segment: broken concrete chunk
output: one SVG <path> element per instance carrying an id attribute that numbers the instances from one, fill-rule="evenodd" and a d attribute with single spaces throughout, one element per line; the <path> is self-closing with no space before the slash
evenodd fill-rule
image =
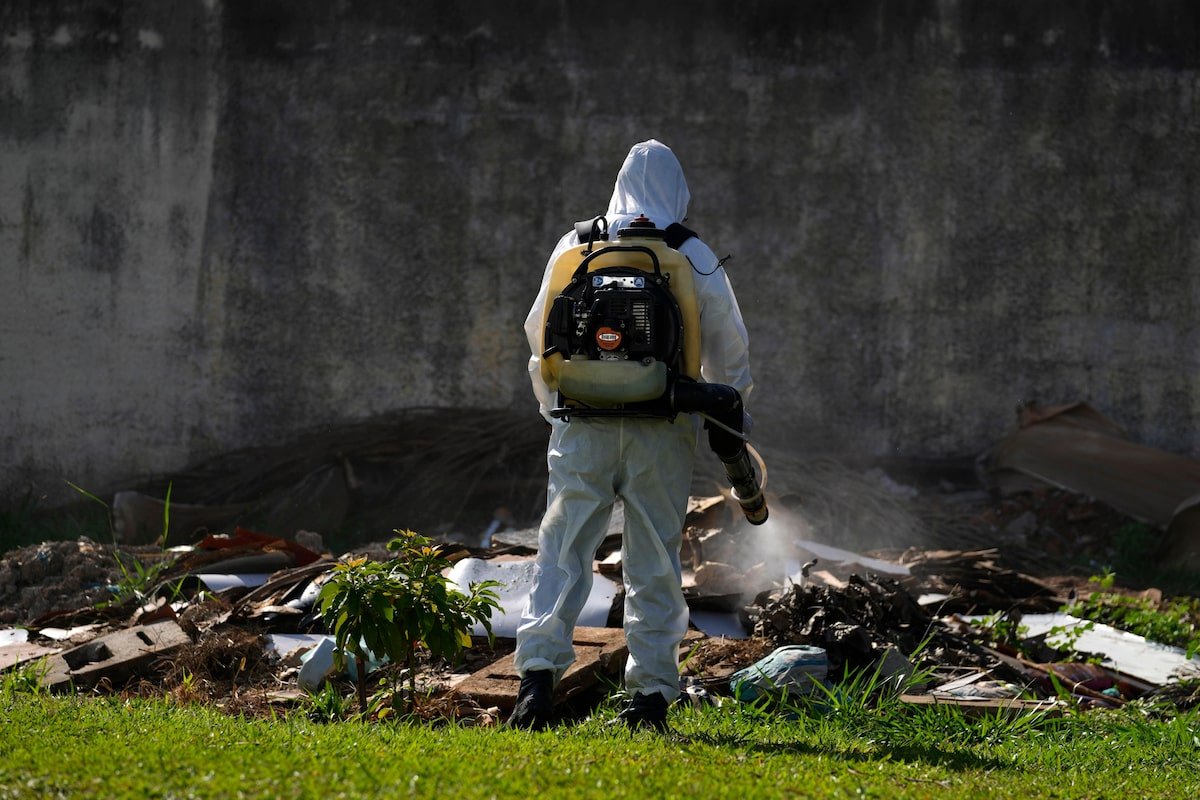
<path id="1" fill-rule="evenodd" d="M 30 662 L 53 655 L 60 651 L 56 648 L 25 642 L 22 642 L 0 646 L 0 673 L 18 665 Z"/>
<path id="2" fill-rule="evenodd" d="M 52 691 L 65 691 L 73 688 L 92 686 L 106 679 L 115 686 L 141 673 L 157 660 L 171 654 L 192 641 L 175 621 L 164 621 L 150 625 L 138 626 L 106 635 L 50 658 L 48 671 L 43 680 L 43 685 Z"/>

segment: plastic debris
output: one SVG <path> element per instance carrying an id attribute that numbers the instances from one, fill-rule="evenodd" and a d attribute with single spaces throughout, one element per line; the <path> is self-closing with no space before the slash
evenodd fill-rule
<path id="1" fill-rule="evenodd" d="M 730 688 L 735 698 L 745 702 L 751 702 L 765 696 L 780 697 L 784 694 L 797 697 L 810 695 L 819 683 L 824 683 L 828 670 L 827 652 L 822 648 L 803 645 L 792 645 L 778 648 L 769 655 L 749 667 L 734 673 L 729 682 Z"/>

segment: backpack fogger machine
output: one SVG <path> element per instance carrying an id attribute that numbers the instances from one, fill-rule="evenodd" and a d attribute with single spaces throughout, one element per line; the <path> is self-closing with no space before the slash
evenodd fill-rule
<path id="1" fill-rule="evenodd" d="M 758 526 L 767 520 L 768 510 L 743 427 L 743 404 L 739 393 L 732 386 L 700 382 L 700 320 L 691 262 L 675 249 L 692 233 L 676 224 L 663 231 L 642 215 L 617 232 L 616 242 L 610 242 L 604 216 L 577 226 L 582 244 L 565 251 L 552 266 L 544 315 L 544 347 L 540 375 L 558 398 L 551 415 L 560 419 L 595 417 L 654 417 L 673 420 L 678 413 L 694 413 L 704 417 L 710 446 L 722 463 L 735 497 L 749 522 Z M 755 454 L 765 483 L 765 464 Z"/>

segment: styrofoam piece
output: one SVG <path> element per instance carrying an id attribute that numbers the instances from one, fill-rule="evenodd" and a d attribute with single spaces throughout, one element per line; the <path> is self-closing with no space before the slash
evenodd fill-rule
<path id="1" fill-rule="evenodd" d="M 513 561 L 487 560 L 468 557 L 456 563 L 448 575 L 450 581 L 461 591 L 466 592 L 470 584 L 488 580 L 497 580 L 503 585 L 497 589 L 501 610 L 492 614 L 491 623 L 493 635 L 513 639 L 536 576 L 536 565 L 533 559 Z M 580 627 L 605 627 L 618 589 L 618 583 L 604 576 L 593 573 L 592 589 L 577 623 Z M 481 624 L 475 624 L 472 635 L 481 636 L 487 633 Z"/>
<path id="2" fill-rule="evenodd" d="M 281 658 L 285 658 L 299 649 L 317 647 L 322 641 L 334 638 L 324 634 L 266 634 L 265 639 L 265 648 L 267 652 L 276 654 Z"/>
<path id="3" fill-rule="evenodd" d="M 0 646 L 3 646 L 27 643 L 29 634 L 28 629 L 19 628 L 0 630 Z"/>
<path id="4" fill-rule="evenodd" d="M 335 672 L 334 657 L 336 642 L 334 636 L 325 636 L 317 645 L 300 656 L 301 665 L 297 678 L 300 688 L 313 693 L 317 692 L 331 673 Z M 387 659 L 378 659 L 369 651 L 365 651 L 367 656 L 366 676 L 387 662 Z M 345 660 L 346 666 L 346 673 L 352 680 L 357 680 L 357 658 L 353 655 L 348 653 Z"/>
<path id="5" fill-rule="evenodd" d="M 65 641 L 78 635 L 92 631 L 101 627 L 100 623 L 92 623 L 67 629 L 52 627 L 47 627 L 39 629 L 38 633 L 47 638 L 57 641 Z"/>
<path id="6" fill-rule="evenodd" d="M 313 648 L 301 656 L 302 663 L 297 679 L 299 686 L 306 691 L 314 693 L 318 691 L 324 683 L 328 675 L 334 671 L 334 661 L 335 641 L 334 637 L 330 636 L 325 638 Z"/>
<path id="7" fill-rule="evenodd" d="M 249 574 L 197 574 L 196 576 L 209 590 L 217 593 L 235 588 L 254 588 L 265 584 L 270 577 L 271 573 L 253 573 Z"/>

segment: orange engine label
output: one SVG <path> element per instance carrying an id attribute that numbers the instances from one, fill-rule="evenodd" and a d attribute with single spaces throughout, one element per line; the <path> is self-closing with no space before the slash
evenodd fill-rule
<path id="1" fill-rule="evenodd" d="M 620 332 L 608 327 L 602 327 L 597 330 L 595 337 L 598 346 L 605 351 L 609 351 L 614 350 L 620 346 L 623 338 Z"/>

